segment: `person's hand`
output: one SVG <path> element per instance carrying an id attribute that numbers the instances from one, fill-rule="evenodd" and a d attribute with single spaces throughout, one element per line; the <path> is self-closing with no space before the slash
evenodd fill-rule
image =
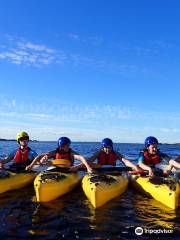
<path id="1" fill-rule="evenodd" d="M 87 170 L 88 174 L 94 174 L 95 172 L 92 168 L 88 168 Z"/>
<path id="2" fill-rule="evenodd" d="M 4 167 L 4 165 L 1 161 L 0 163 L 0 169 L 3 169 Z"/>
<path id="3" fill-rule="evenodd" d="M 163 172 L 164 176 L 169 176 L 169 175 L 171 172 L 171 170 L 164 170 Z"/>
<path id="4" fill-rule="evenodd" d="M 154 176 L 154 174 L 151 168 L 149 170 L 149 176 L 152 177 Z"/>
<path id="5" fill-rule="evenodd" d="M 25 170 L 30 171 L 31 171 L 33 167 L 30 163 L 30 165 L 26 166 Z"/>
<path id="6" fill-rule="evenodd" d="M 49 156 L 45 155 L 40 159 L 39 163 L 40 161 L 40 164 L 44 164 L 47 163 L 48 159 L 48 157 Z"/>

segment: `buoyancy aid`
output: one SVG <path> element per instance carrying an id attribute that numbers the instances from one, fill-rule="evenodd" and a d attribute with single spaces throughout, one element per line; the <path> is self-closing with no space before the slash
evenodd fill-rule
<path id="1" fill-rule="evenodd" d="M 72 150 L 70 147 L 68 151 L 69 152 L 59 151 L 58 147 L 56 150 L 55 159 L 65 159 L 70 161 L 72 166 L 74 161 L 74 160 L 72 156 Z"/>
<path id="2" fill-rule="evenodd" d="M 143 163 L 144 163 L 149 166 L 150 165 L 154 166 L 159 163 L 160 163 L 160 157 L 159 152 L 158 150 L 156 154 L 149 154 L 148 150 L 146 149 L 144 149 L 143 152 L 144 159 Z"/>
<path id="3" fill-rule="evenodd" d="M 108 154 L 107 154 L 102 150 L 101 150 L 98 157 L 98 164 L 103 165 L 110 165 L 115 166 L 116 164 L 117 156 L 115 152 L 113 151 Z"/>
<path id="4" fill-rule="evenodd" d="M 17 164 L 22 164 L 27 163 L 31 160 L 28 159 L 28 153 L 31 149 L 28 147 L 24 150 L 26 151 L 22 151 L 22 149 L 20 148 L 18 149 L 14 157 L 14 159 Z"/>

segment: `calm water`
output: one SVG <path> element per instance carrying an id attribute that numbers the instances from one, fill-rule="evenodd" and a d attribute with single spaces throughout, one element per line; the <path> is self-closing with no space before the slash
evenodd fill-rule
<path id="1" fill-rule="evenodd" d="M 82 191 L 80 186 L 70 193 L 54 201 L 44 204 L 38 204 L 35 199 L 33 186 L 16 191 L 9 192 L 0 195 L 0 239 L 44 239 L 42 240 L 54 239 L 109 239 L 179 239 L 180 235 L 180 208 L 176 211 L 167 208 L 153 199 L 150 199 L 130 189 L 124 194 L 108 203 L 102 207 L 96 210 L 91 206 Z M 116 144 L 114 147 L 128 158 L 136 162 L 139 150 L 143 147 L 139 144 Z M 96 143 L 73 143 L 72 148 L 86 156 L 90 155 L 101 146 Z M 56 142 L 32 142 L 31 147 L 40 153 L 56 148 Z M 0 142 L 0 157 L 4 156 L 16 147 L 16 142 Z M 134 232 L 136 227 L 143 227 L 145 231 L 154 229 L 164 231 L 173 230 L 173 233 L 155 234 L 146 233 L 138 237 Z M 180 146 L 170 145 L 160 145 L 161 149 L 172 157 L 174 157 L 180 153 Z"/>

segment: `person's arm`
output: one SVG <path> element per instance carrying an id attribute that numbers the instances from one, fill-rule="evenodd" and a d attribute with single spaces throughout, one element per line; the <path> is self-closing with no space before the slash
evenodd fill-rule
<path id="1" fill-rule="evenodd" d="M 149 176 L 153 176 L 154 174 L 151 168 L 151 167 L 148 166 L 142 162 L 139 162 L 139 167 L 143 169 L 144 170 L 145 170 L 149 172 Z"/>
<path id="2" fill-rule="evenodd" d="M 176 165 L 176 161 L 173 159 L 171 159 L 171 157 L 164 153 L 161 152 L 159 153 L 161 161 L 164 161 L 164 164 L 167 164 L 167 168 L 163 171 L 163 173 L 169 175 L 173 167 L 175 167 L 175 164 L 177 168 L 178 162 Z"/>
<path id="3" fill-rule="evenodd" d="M 16 153 L 16 150 L 15 150 L 13 151 L 9 154 L 9 155 L 4 158 L 0 160 L 0 168 L 3 168 L 4 164 L 8 163 L 9 161 L 13 160 Z"/>
<path id="4" fill-rule="evenodd" d="M 138 164 L 140 168 L 149 172 L 149 176 L 153 176 L 154 174 L 151 167 L 147 165 L 143 162 L 144 160 L 144 156 L 142 152 L 141 151 L 138 159 Z"/>
<path id="5" fill-rule="evenodd" d="M 78 154 L 79 153 L 72 152 L 73 157 L 78 160 L 79 160 L 86 166 L 88 174 L 89 173 L 93 173 L 93 170 L 90 166 L 87 161 L 83 156 Z"/>
<path id="6" fill-rule="evenodd" d="M 177 161 L 173 159 L 170 159 L 169 162 L 168 171 L 171 171 L 173 167 L 177 169 L 180 169 L 180 163 Z"/>
<path id="7" fill-rule="evenodd" d="M 54 156 L 54 151 L 52 151 L 50 152 L 38 155 L 39 156 L 35 157 L 31 164 L 26 167 L 26 170 L 32 170 L 33 166 L 38 162 L 43 161 L 41 162 L 46 161 L 47 161 L 49 157 L 50 158 Z"/>
<path id="8" fill-rule="evenodd" d="M 138 166 L 137 166 L 134 164 L 129 160 L 125 158 L 122 158 L 122 162 L 128 167 L 131 167 L 133 170 L 138 171 L 139 170 Z"/>
<path id="9" fill-rule="evenodd" d="M 122 155 L 118 152 L 116 152 L 116 154 L 119 160 L 120 160 L 128 167 L 130 167 L 136 171 L 140 170 L 139 169 L 138 167 L 129 160 L 127 159 Z"/>
<path id="10" fill-rule="evenodd" d="M 94 162 L 97 158 L 98 160 L 99 152 L 100 151 L 96 152 L 92 155 L 92 156 L 87 159 L 87 162 L 90 163 Z"/>
<path id="11" fill-rule="evenodd" d="M 92 163 L 98 158 L 99 152 L 94 153 L 91 157 L 87 158 L 87 160 L 86 160 L 89 165 L 91 166 L 91 162 Z M 73 166 L 70 168 L 74 171 L 76 171 L 80 168 L 83 168 L 85 166 L 84 163 L 80 163 L 80 164 Z M 74 152 L 74 153 L 78 155 L 78 154 Z"/>

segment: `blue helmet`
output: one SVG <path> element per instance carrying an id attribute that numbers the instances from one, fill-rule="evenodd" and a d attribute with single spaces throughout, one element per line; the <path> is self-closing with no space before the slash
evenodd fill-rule
<path id="1" fill-rule="evenodd" d="M 158 140 L 154 137 L 152 136 L 150 136 L 146 138 L 145 141 L 145 146 L 148 147 L 149 145 L 158 144 Z"/>
<path id="2" fill-rule="evenodd" d="M 102 145 L 102 147 L 109 147 L 113 148 L 113 143 L 111 139 L 107 138 L 103 139 L 101 143 Z"/>
<path id="3" fill-rule="evenodd" d="M 62 147 L 68 144 L 70 145 L 71 144 L 71 140 L 69 138 L 65 137 L 60 137 L 58 140 L 58 147 Z"/>

